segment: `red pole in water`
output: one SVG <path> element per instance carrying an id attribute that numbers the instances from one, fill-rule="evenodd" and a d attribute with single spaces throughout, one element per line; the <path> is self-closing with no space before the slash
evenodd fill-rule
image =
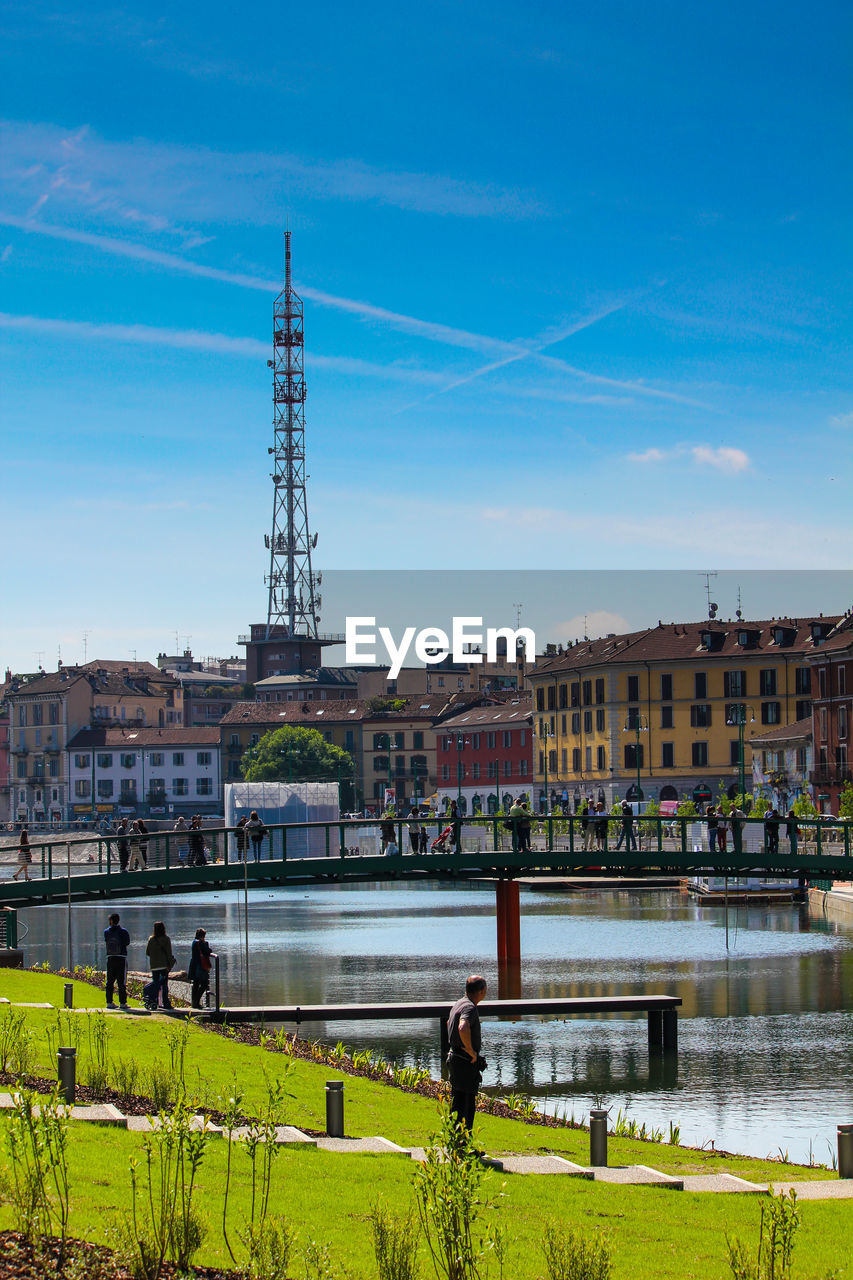
<path id="1" fill-rule="evenodd" d="M 509 965 L 520 966 L 521 959 L 520 940 L 520 917 L 519 886 L 517 881 L 512 880 L 506 882 L 505 908 L 506 952 L 506 959 Z"/>

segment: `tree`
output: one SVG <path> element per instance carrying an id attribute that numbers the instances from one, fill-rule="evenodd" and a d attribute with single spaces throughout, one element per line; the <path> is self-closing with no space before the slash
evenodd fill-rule
<path id="1" fill-rule="evenodd" d="M 263 735 L 257 745 L 248 749 L 242 757 L 243 778 L 248 781 L 339 781 L 351 787 L 353 779 L 353 760 L 350 754 L 339 746 L 327 742 L 318 730 L 302 726 L 287 725 L 271 731 Z"/>
<path id="2" fill-rule="evenodd" d="M 839 800 L 838 817 L 843 818 L 853 818 L 853 786 L 847 781 L 842 789 Z"/>

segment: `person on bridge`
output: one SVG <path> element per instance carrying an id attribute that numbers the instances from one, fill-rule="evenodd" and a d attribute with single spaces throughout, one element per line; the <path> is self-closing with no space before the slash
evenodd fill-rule
<path id="1" fill-rule="evenodd" d="M 168 992 L 168 975 L 175 962 L 171 941 L 167 934 L 163 922 L 154 922 L 152 935 L 148 939 L 146 951 L 151 971 L 151 982 L 143 987 L 143 997 L 146 1009 L 152 1011 L 158 1008 L 158 999 L 162 993 L 163 1008 L 172 1008 Z"/>
<path id="2" fill-rule="evenodd" d="M 451 1111 L 459 1125 L 471 1131 L 473 1127 L 477 1094 L 487 1063 L 481 1055 L 481 1025 L 476 1006 L 484 999 L 487 991 L 487 982 L 481 975 L 472 975 L 466 980 L 465 995 L 452 1006 L 447 1025 L 449 1050 L 447 1061 L 451 1088 Z"/>
<path id="3" fill-rule="evenodd" d="M 106 1008 L 114 1008 L 114 989 L 118 986 L 119 1006 L 122 1011 L 128 1009 L 126 984 L 128 947 L 130 943 L 129 931 L 120 926 L 120 914 L 114 913 L 109 916 L 109 925 L 104 931 L 106 954 Z"/>
<path id="4" fill-rule="evenodd" d="M 615 848 L 620 849 L 624 839 L 626 846 L 626 851 L 630 849 L 636 851 L 637 845 L 633 822 L 633 809 L 627 798 L 621 803 L 621 828 Z"/>
<path id="5" fill-rule="evenodd" d="M 121 818 L 118 823 L 116 830 L 117 840 L 117 847 L 119 859 L 119 868 L 122 873 L 128 870 L 130 855 L 130 845 L 127 837 L 128 827 L 128 822 L 127 818 Z"/>
<path id="6" fill-rule="evenodd" d="M 17 881 L 22 871 L 23 872 L 25 881 L 29 881 L 29 867 L 32 861 L 32 855 L 29 843 L 28 831 L 26 827 L 22 827 L 20 834 L 18 853 L 17 857 L 18 869 L 12 878 Z"/>
<path id="7" fill-rule="evenodd" d="M 253 856 L 255 863 L 260 862 L 263 839 L 267 834 L 267 830 L 259 816 L 257 811 L 252 810 L 249 818 L 245 825 L 245 829 L 248 831 L 252 846 Z"/>
<path id="8" fill-rule="evenodd" d="M 188 866 L 202 866 L 207 864 L 206 849 L 203 829 L 202 828 L 200 815 L 193 815 L 188 834 L 189 849 Z"/>
<path id="9" fill-rule="evenodd" d="M 418 854 L 420 846 L 420 833 L 421 829 L 420 824 L 417 820 L 419 816 L 419 811 L 417 807 L 412 807 L 410 813 L 410 818 L 416 820 L 408 822 L 408 828 L 410 844 L 412 854 Z"/>

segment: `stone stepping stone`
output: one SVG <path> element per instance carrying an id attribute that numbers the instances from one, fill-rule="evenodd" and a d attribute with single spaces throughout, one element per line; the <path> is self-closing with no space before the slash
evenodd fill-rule
<path id="1" fill-rule="evenodd" d="M 318 1149 L 342 1153 L 397 1154 L 406 1156 L 410 1154 L 409 1149 L 404 1148 L 380 1136 L 357 1138 L 340 1138 L 320 1137 L 315 1140 Z"/>
<path id="2" fill-rule="evenodd" d="M 160 1126 L 159 1116 L 150 1117 L 142 1116 L 127 1117 L 127 1128 L 131 1131 L 148 1133 L 156 1131 Z M 222 1136 L 223 1128 L 214 1124 L 201 1115 L 194 1115 L 190 1121 L 190 1128 L 194 1131 L 200 1131 L 204 1128 L 212 1136 Z"/>
<path id="3" fill-rule="evenodd" d="M 276 1126 L 275 1135 L 275 1145 L 296 1146 L 316 1146 L 318 1140 L 304 1133 L 296 1127 L 287 1125 Z M 241 1126 L 233 1131 L 232 1140 L 237 1141 L 245 1139 L 249 1132 L 249 1126 Z M 224 1130 L 219 1131 L 224 1135 Z"/>
<path id="4" fill-rule="evenodd" d="M 562 1157 L 554 1155 L 539 1155 L 529 1156 L 505 1155 L 499 1157 L 483 1156 L 483 1162 L 502 1172 L 521 1175 L 536 1174 L 542 1175 L 557 1174 L 578 1177 L 591 1180 L 593 1176 L 593 1170 L 578 1165 Z"/>
<path id="5" fill-rule="evenodd" d="M 756 1184 L 730 1174 L 719 1173 L 704 1175 L 687 1175 L 682 1178 L 684 1191 L 719 1193 L 767 1193 L 767 1184 Z"/>
<path id="6" fill-rule="evenodd" d="M 592 1170 L 594 1181 L 620 1185 L 640 1185 L 657 1186 L 677 1190 L 683 1190 L 683 1179 L 671 1176 L 643 1165 L 632 1166 L 596 1167 Z"/>
<path id="7" fill-rule="evenodd" d="M 776 1183 L 771 1184 L 773 1193 L 796 1191 L 797 1198 L 805 1200 L 844 1199 L 853 1198 L 853 1179 L 824 1179 L 811 1181 Z"/>
<path id="8" fill-rule="evenodd" d="M 96 1104 L 94 1105 L 73 1105 L 70 1110 L 70 1115 L 72 1119 L 113 1126 L 127 1129 L 127 1118 L 112 1104 Z"/>

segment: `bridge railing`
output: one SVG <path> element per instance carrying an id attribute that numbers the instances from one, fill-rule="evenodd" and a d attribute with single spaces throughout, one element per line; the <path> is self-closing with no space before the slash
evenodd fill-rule
<path id="1" fill-rule="evenodd" d="M 465 817 L 452 824 L 446 816 L 425 818 L 341 819 L 331 822 L 267 825 L 257 844 L 238 827 L 204 827 L 200 832 L 178 831 L 56 837 L 31 843 L 31 875 L 50 880 L 87 872 L 110 876 L 134 869 L 177 869 L 212 862 L 224 865 L 257 861 L 289 862 L 306 859 L 351 859 L 385 854 L 391 832 L 399 855 L 460 854 L 512 854 L 516 860 L 530 849 L 530 866 L 539 865 L 543 856 L 568 854 L 578 865 L 619 864 L 615 856 L 623 848 L 628 856 L 625 864 L 671 867 L 696 860 L 696 853 L 707 853 L 707 866 L 723 862 L 728 853 L 750 858 L 749 867 L 774 866 L 774 858 L 839 860 L 850 873 L 853 820 L 800 819 L 795 826 L 758 817 L 728 820 L 724 843 L 703 817 L 642 815 L 628 824 L 618 815 L 603 813 L 586 818 L 576 815 L 532 815 L 527 819 L 499 815 Z M 16 846 L 6 845 L 7 859 L 14 860 Z"/>

